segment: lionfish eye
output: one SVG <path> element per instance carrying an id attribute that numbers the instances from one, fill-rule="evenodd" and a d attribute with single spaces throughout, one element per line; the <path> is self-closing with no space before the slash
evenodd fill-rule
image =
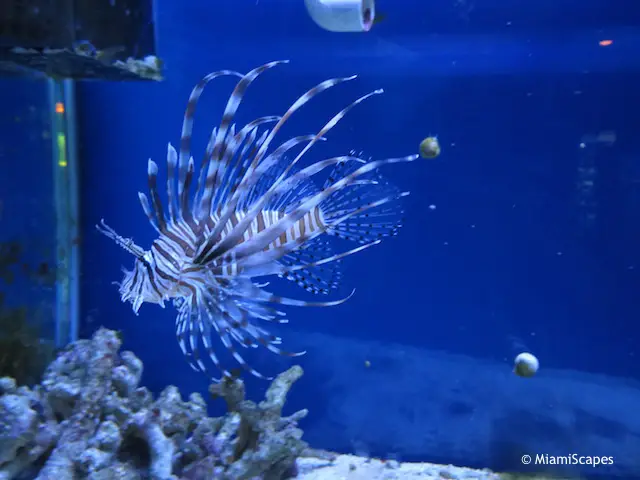
<path id="1" fill-rule="evenodd" d="M 151 263 L 149 261 L 146 257 L 147 256 L 141 256 L 137 258 L 137 262 L 139 262 L 145 269 L 149 269 L 151 267 Z"/>

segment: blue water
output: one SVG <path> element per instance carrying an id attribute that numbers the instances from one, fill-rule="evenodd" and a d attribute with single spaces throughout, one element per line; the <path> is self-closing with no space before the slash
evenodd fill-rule
<path id="1" fill-rule="evenodd" d="M 640 392 L 636 323 L 640 315 L 640 69 L 640 6 L 614 1 L 447 1 L 377 2 L 387 18 L 367 34 L 333 34 L 319 30 L 306 15 L 302 1 L 249 0 L 177 2 L 158 0 L 156 21 L 158 52 L 167 66 L 163 83 L 82 83 L 78 86 L 82 174 L 83 265 L 82 302 L 85 335 L 100 325 L 123 330 L 126 348 L 134 350 L 146 363 L 144 382 L 156 391 L 171 383 L 186 391 L 206 391 L 207 379 L 189 369 L 174 339 L 175 310 L 144 304 L 138 317 L 120 300 L 113 282 L 121 279 L 120 266 L 131 267 L 132 258 L 93 229 L 99 218 L 146 248 L 155 237 L 139 205 L 136 192 L 146 190 L 146 160 L 151 156 L 163 167 L 167 141 L 177 145 L 186 101 L 193 85 L 207 72 L 222 69 L 247 70 L 274 59 L 290 59 L 292 63 L 267 72 L 250 88 L 237 117 L 240 125 L 259 116 L 282 113 L 297 96 L 324 79 L 358 73 L 360 79 L 327 91 L 295 115 L 281 138 L 314 132 L 357 96 L 380 87 L 386 91 L 350 112 L 314 157 L 347 154 L 352 148 L 374 158 L 413 154 L 424 137 L 436 133 L 443 148 L 439 159 L 385 168 L 387 178 L 412 194 L 406 201 L 406 222 L 399 236 L 347 260 L 345 290 L 358 289 L 350 302 L 332 309 L 289 310 L 291 323 L 280 331 L 288 348 L 310 350 L 300 361 L 307 373 L 292 394 L 291 408 L 306 407 L 312 412 L 303 427 L 312 446 L 410 460 L 445 462 L 500 470 L 535 471 L 546 467 L 524 467 L 521 454 L 611 455 L 616 466 L 596 468 L 571 466 L 561 472 L 604 478 L 640 478 L 640 416 L 636 413 Z M 197 160 L 234 84 L 225 78 L 207 88 L 196 116 L 195 156 Z M 525 349 L 537 355 L 543 367 L 535 378 L 524 380 L 511 374 L 512 358 Z M 261 351 L 249 358 L 266 373 L 277 373 L 292 363 Z M 615 131 L 613 144 L 591 142 L 586 136 Z M 309 298 L 294 285 L 283 285 L 278 293 Z M 250 394 L 259 396 L 266 383 L 248 378 Z"/>

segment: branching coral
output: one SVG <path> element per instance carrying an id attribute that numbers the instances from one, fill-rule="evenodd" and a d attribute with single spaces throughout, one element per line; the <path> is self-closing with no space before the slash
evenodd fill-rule
<path id="1" fill-rule="evenodd" d="M 84 478 L 93 480 L 122 479 L 194 480 L 207 479 L 230 480 L 279 480 L 287 478 L 295 471 L 295 462 L 306 447 L 296 422 L 307 414 L 305 409 L 282 419 L 281 414 L 289 389 L 302 374 L 301 367 L 294 367 L 277 377 L 267 392 L 265 400 L 258 404 L 245 399 L 243 383 L 239 380 L 229 380 L 212 388 L 212 392 L 223 397 L 230 409 L 226 417 L 207 418 L 205 402 L 199 394 L 193 394 L 185 402 L 176 387 L 169 386 L 155 399 L 147 389 L 139 386 L 143 365 L 132 352 L 119 353 L 120 341 L 117 333 L 101 328 L 90 340 L 80 340 L 64 349 L 46 370 L 42 383 L 34 388 L 18 387 L 12 378 L 0 378 L 0 480 L 8 480 L 25 476 L 39 480 L 77 479 Z"/>

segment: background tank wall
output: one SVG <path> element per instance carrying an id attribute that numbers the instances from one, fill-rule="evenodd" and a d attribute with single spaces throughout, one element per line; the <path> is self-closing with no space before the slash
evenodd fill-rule
<path id="1" fill-rule="evenodd" d="M 51 128 L 46 83 L 43 79 L 8 78 L 0 80 L 0 98 L 3 102 L 0 117 L 0 163 L 2 170 L 0 177 L 0 350 L 2 354 L 0 361 L 0 375 L 12 375 L 22 382 L 29 382 L 35 379 L 43 366 L 42 362 L 53 347 L 55 328 L 56 237 L 51 148 Z"/>
<path id="2" fill-rule="evenodd" d="M 314 446 L 504 469 L 519 469 L 519 452 L 549 453 L 635 451 L 640 445 L 640 427 L 627 418 L 638 398 L 637 345 L 640 304 L 639 106 L 640 62 L 634 53 L 640 42 L 635 26 L 640 11 L 613 9 L 608 1 L 519 3 L 509 6 L 493 2 L 434 2 L 378 3 L 388 16 L 367 35 L 333 35 L 316 28 L 306 16 L 302 3 L 258 1 L 158 3 L 158 48 L 166 64 L 166 81 L 160 84 L 81 83 L 82 156 L 86 159 L 82 180 L 85 260 L 83 276 L 85 333 L 102 324 L 124 330 L 125 346 L 136 351 L 146 364 L 144 381 L 156 391 L 171 382 L 186 390 L 206 391 L 206 380 L 188 368 L 174 339 L 174 310 L 145 304 L 137 317 L 119 299 L 112 281 L 121 279 L 120 264 L 130 268 L 133 259 L 95 232 L 94 225 L 102 217 L 120 233 L 147 247 L 155 237 L 138 204 L 137 192 L 146 190 L 146 159 L 164 163 L 167 142 L 178 144 L 182 118 L 190 89 L 206 72 L 229 68 L 244 71 L 270 60 L 288 58 L 292 62 L 269 72 L 252 85 L 238 114 L 238 122 L 283 111 L 301 92 L 327 78 L 359 73 L 359 80 L 332 90 L 297 114 L 283 136 L 317 131 L 328 118 L 360 94 L 383 86 L 386 92 L 353 111 L 332 133 L 322 153 L 341 154 L 355 149 L 375 158 L 413 153 L 424 136 L 437 133 L 444 151 L 439 159 L 385 170 L 385 174 L 402 189 L 412 190 L 401 235 L 347 261 L 346 287 L 357 286 L 357 293 L 346 305 L 330 310 L 291 310 L 291 322 L 282 332 L 286 346 L 311 352 L 300 360 L 309 375 L 293 395 L 291 408 L 310 407 L 311 417 L 304 426 Z M 195 153 L 203 150 L 210 129 L 217 121 L 234 82 L 224 79 L 207 88 L 196 116 Z M 543 365 L 540 376 L 527 383 L 511 375 L 511 359 L 522 350 L 535 351 Z M 271 374 L 287 366 L 286 361 L 258 351 L 251 359 Z M 612 475 L 630 478 L 640 471 L 631 454 Z M 614 143 L 593 141 L 601 132 L 615 132 Z M 295 286 L 286 285 L 281 292 L 303 296 Z M 250 391 L 265 388 L 263 383 L 249 379 Z M 609 47 L 599 46 L 602 39 L 613 39 Z"/>

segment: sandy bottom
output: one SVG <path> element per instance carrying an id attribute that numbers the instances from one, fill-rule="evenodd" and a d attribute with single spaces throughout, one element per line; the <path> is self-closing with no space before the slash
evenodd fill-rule
<path id="1" fill-rule="evenodd" d="M 485 470 L 475 470 L 466 468 L 425 463 L 402 463 L 392 460 L 384 461 L 349 455 L 339 455 L 332 461 L 313 458 L 303 458 L 298 460 L 299 472 L 298 479 L 307 480 L 413 480 L 421 479 L 448 480 L 499 480 L 501 475 Z"/>

